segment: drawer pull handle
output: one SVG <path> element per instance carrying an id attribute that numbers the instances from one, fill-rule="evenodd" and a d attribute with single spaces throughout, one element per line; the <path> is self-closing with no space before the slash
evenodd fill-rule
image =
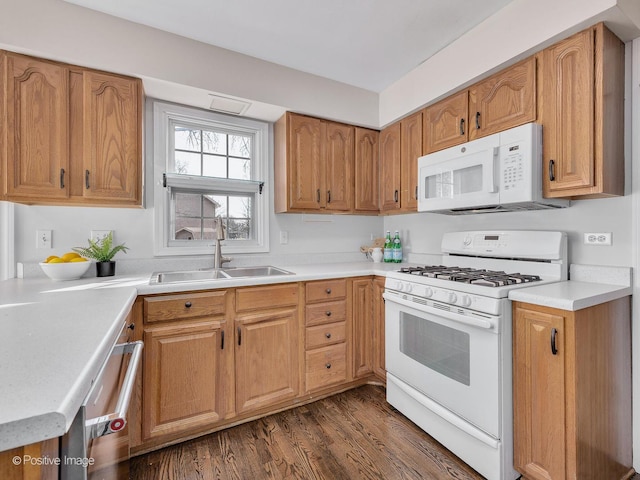
<path id="1" fill-rule="evenodd" d="M 553 355 L 557 355 L 558 352 L 556 342 L 557 333 L 557 329 L 556 328 L 552 328 L 551 333 L 551 351 Z"/>
<path id="2" fill-rule="evenodd" d="M 66 169 L 62 168 L 60 170 L 60 188 L 63 189 L 65 188 L 64 179 L 65 174 L 65 170 Z"/>
<path id="3" fill-rule="evenodd" d="M 549 162 L 549 180 L 551 181 L 555 181 L 555 162 L 552 158 Z"/>
<path id="4" fill-rule="evenodd" d="M 332 312 L 330 311 L 326 311 L 325 314 L 326 316 L 330 317 L 332 314 Z"/>
<path id="5" fill-rule="evenodd" d="M 225 331 L 223 329 L 221 332 L 221 350 L 224 350 Z"/>
<path id="6" fill-rule="evenodd" d="M 462 118 L 460 120 L 460 134 L 461 136 L 465 135 L 465 120 L 466 119 Z"/>
<path id="7" fill-rule="evenodd" d="M 480 124 L 480 120 L 481 114 L 480 112 L 476 112 L 475 122 L 476 124 L 476 129 L 480 130 L 479 129 L 481 128 Z"/>
<path id="8" fill-rule="evenodd" d="M 397 203 L 398 203 L 399 199 L 399 192 L 400 191 L 396 190 L 394 192 L 394 202 Z"/>
<path id="9" fill-rule="evenodd" d="M 327 339 L 330 339 L 332 335 L 330 334 L 332 333 L 326 333 L 325 336 Z"/>
<path id="10" fill-rule="evenodd" d="M 238 340 L 238 346 L 242 345 L 241 344 L 241 331 L 242 333 L 241 327 L 239 327 L 237 328 Z"/>
<path id="11" fill-rule="evenodd" d="M 85 173 L 85 186 L 88 191 L 90 188 L 90 183 L 89 179 L 90 175 L 90 171 L 88 170 L 86 170 Z"/>
<path id="12" fill-rule="evenodd" d="M 192 307 L 192 303 L 190 301 L 186 301 L 188 302 L 185 302 L 185 306 L 186 308 L 190 308 Z"/>
<path id="13" fill-rule="evenodd" d="M 324 366 L 328 369 L 332 368 L 331 367 L 331 363 L 328 363 Z"/>
<path id="14" fill-rule="evenodd" d="M 326 291 L 327 294 L 331 294 L 332 291 L 331 288 L 327 288 Z"/>
<path id="15" fill-rule="evenodd" d="M 317 195 L 316 195 L 317 197 L 317 202 L 315 203 L 320 203 L 320 189 L 317 189 L 317 193 L 316 191 Z"/>
<path id="16" fill-rule="evenodd" d="M 327 192 L 327 203 L 331 203 L 331 192 L 329 189 Z"/>

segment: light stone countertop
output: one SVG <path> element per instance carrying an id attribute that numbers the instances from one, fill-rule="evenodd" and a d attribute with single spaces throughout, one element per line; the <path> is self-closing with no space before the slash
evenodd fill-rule
<path id="1" fill-rule="evenodd" d="M 48 279 L 11 279 L 0 282 L 0 451 L 60 436 L 65 434 L 97 375 L 120 331 L 137 295 L 316 280 L 329 278 L 380 275 L 398 269 L 398 265 L 367 262 L 341 263 L 291 266 L 277 265 L 296 275 L 258 278 L 242 278 L 159 285 L 148 285 L 151 273 L 101 278 L 85 278 L 73 281 L 55 282 Z"/>
<path id="2" fill-rule="evenodd" d="M 513 290 L 509 292 L 509 300 L 517 301 L 571 311 L 579 310 L 627 296 L 632 295 L 633 291 L 631 284 L 631 268 L 625 267 L 605 267 L 585 265 L 571 265 L 570 270 L 572 279 L 568 281 Z"/>

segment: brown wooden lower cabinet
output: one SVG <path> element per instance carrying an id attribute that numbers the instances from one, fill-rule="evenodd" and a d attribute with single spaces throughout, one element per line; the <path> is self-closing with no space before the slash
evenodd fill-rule
<path id="1" fill-rule="evenodd" d="M 4 480 L 34 480 L 38 479 L 43 480 L 57 480 L 59 477 L 58 467 L 54 462 L 59 459 L 59 438 L 54 438 L 48 440 L 0 452 L 0 478 Z M 16 461 L 16 456 L 19 461 Z"/>
<path id="2" fill-rule="evenodd" d="M 374 364 L 380 380 L 384 380 L 384 352 L 378 352 L 384 342 L 384 310 L 381 296 L 385 278 L 367 277 L 345 278 L 194 292 L 187 292 L 141 297 L 134 306 L 137 317 L 144 326 L 142 336 L 144 340 L 142 379 L 132 402 L 131 424 L 132 452 L 136 454 L 146 452 L 234 424 L 314 400 L 373 380 Z"/>
<path id="3" fill-rule="evenodd" d="M 514 371 L 513 376 L 514 408 L 514 466 L 528 480 L 560 480 L 569 479 L 594 480 L 627 478 L 632 473 L 630 296 L 617 300 L 576 311 L 567 311 L 517 302 L 513 304 Z"/>

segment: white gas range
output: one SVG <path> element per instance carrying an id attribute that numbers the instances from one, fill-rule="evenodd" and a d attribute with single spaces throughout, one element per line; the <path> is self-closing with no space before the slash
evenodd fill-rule
<path id="1" fill-rule="evenodd" d="M 562 232 L 534 231 L 475 231 L 447 233 L 442 237 L 442 265 L 407 267 L 388 274 L 385 286 L 387 400 L 399 410 L 489 480 L 511 480 L 520 475 L 513 469 L 512 410 L 511 304 L 507 297 L 512 289 L 566 280 L 568 271 L 566 234 Z"/>

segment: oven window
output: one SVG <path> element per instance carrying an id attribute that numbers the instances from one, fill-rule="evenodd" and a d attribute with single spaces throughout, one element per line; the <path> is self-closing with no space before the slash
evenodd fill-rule
<path id="1" fill-rule="evenodd" d="M 468 386 L 470 385 L 470 339 L 467 333 L 445 326 L 438 324 L 405 312 L 400 312 L 400 351 L 421 364 L 449 378 Z"/>

